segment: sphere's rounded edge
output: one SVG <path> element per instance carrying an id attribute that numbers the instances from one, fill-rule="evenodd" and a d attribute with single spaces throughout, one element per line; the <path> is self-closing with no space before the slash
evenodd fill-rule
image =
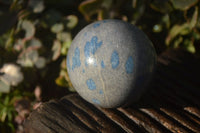
<path id="1" fill-rule="evenodd" d="M 134 104 L 138 104 L 136 103 L 140 102 L 141 98 L 143 98 L 144 94 L 150 90 L 148 89 L 151 89 L 153 81 L 154 81 L 155 75 L 157 68 L 157 55 L 156 51 L 152 42 L 148 37 L 143 31 L 139 29 L 142 35 L 143 37 L 144 35 L 144 40 L 145 40 L 149 43 L 142 43 L 144 44 L 148 44 L 147 47 L 149 47 L 150 50 L 149 51 L 142 49 L 136 51 L 143 51 L 144 55 L 145 53 L 145 58 L 148 57 L 146 58 L 150 57 L 149 60 L 149 61 L 151 61 L 146 64 L 149 65 L 149 68 L 142 76 L 139 74 L 136 74 L 143 78 L 146 77 L 146 78 L 142 85 L 138 86 L 135 83 L 134 88 L 137 88 L 134 91 L 136 92 L 131 94 L 128 99 L 127 97 L 127 101 L 130 101 L 123 104 L 122 107 L 128 107 L 133 105 Z M 138 73 L 140 73 L 141 69 L 144 64 L 142 64 L 140 58 L 138 58 L 138 64 L 139 64 L 137 69 Z M 138 79 L 140 79 L 139 77 Z"/>
<path id="2" fill-rule="evenodd" d="M 76 36 L 72 42 L 72 43 L 69 49 L 67 56 L 67 70 L 71 81 L 76 91 L 87 101 L 98 106 L 105 108 L 115 108 L 123 106 L 128 106 L 136 102 L 142 96 L 144 92 L 143 92 L 141 92 L 146 90 L 146 89 L 138 90 L 132 90 L 134 91 L 137 93 L 138 93 L 134 98 L 131 98 L 131 95 L 127 96 L 127 99 L 125 99 L 118 103 L 110 104 L 100 103 L 102 104 L 95 103 L 92 101 L 91 100 L 91 99 L 80 93 L 79 93 L 79 89 L 81 88 L 77 88 L 76 81 L 77 83 L 79 79 L 75 78 L 72 79 L 72 66 L 73 62 L 72 61 L 73 51 L 75 49 L 75 45 L 77 45 L 76 43 L 80 36 L 83 36 L 84 32 L 88 29 L 87 28 L 93 27 L 91 30 L 92 33 L 95 28 L 98 28 L 99 24 L 104 23 L 112 22 L 123 23 L 127 25 L 132 26 L 137 28 L 137 27 L 133 25 L 123 21 L 119 20 L 105 19 L 107 20 L 98 21 L 90 24 L 83 28 Z M 153 74 L 155 70 L 155 65 L 152 72 Z M 133 88 L 137 88 L 139 86 L 134 86 L 133 84 Z M 141 91 L 139 94 L 137 91 Z M 139 68 L 138 71 L 140 71 Z M 148 79 L 149 81 L 151 80 L 149 79 Z M 146 36 L 145 33 L 144 35 Z M 152 73 L 151 76 L 153 75 Z M 86 43 L 85 41 L 84 43 Z M 72 50 L 70 49 L 74 49 Z M 80 74 L 82 74 L 81 72 Z M 131 93 L 133 93 L 132 91 Z M 155 62 L 156 64 L 156 61 Z"/>

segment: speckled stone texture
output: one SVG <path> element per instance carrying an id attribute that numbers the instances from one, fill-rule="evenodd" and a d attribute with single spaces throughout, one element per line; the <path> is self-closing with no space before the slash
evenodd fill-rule
<path id="1" fill-rule="evenodd" d="M 96 105 L 107 108 L 115 108 L 121 106 L 128 105 L 137 101 L 141 96 L 144 92 L 146 87 L 150 80 L 153 74 L 155 68 L 156 62 L 156 55 L 155 50 L 151 42 L 144 33 L 135 26 L 123 21 L 119 20 L 113 20 L 108 20 L 98 21 L 87 26 L 78 33 L 74 39 L 68 52 L 67 59 L 67 69 L 72 83 L 77 92 L 87 101 Z"/>

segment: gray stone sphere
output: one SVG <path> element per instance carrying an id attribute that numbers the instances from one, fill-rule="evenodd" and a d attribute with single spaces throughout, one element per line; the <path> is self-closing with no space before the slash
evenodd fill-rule
<path id="1" fill-rule="evenodd" d="M 153 74 L 156 63 L 156 53 L 154 48 L 151 42 L 144 33 L 135 26 L 123 21 L 110 19 L 106 20 L 98 21 L 87 26 L 80 31 L 73 40 L 67 56 L 67 68 L 70 79 L 73 85 L 76 90 L 84 99 L 93 104 L 106 108 L 114 108 L 129 105 L 134 102 L 138 100 L 144 92 Z"/>

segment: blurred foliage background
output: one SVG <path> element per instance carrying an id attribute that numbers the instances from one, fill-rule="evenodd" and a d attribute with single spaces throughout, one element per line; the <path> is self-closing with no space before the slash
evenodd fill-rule
<path id="1" fill-rule="evenodd" d="M 146 33 L 155 46 L 156 50 L 158 54 L 167 49 L 172 48 L 179 48 L 184 49 L 200 57 L 200 13 L 199 0 L 83 0 L 0 0 L 0 132 L 15 132 L 19 133 L 23 132 L 23 128 L 22 123 L 30 112 L 38 107 L 43 102 L 54 98 L 58 98 L 74 91 L 66 71 L 66 58 L 67 52 L 73 38 L 83 27 L 92 22 L 104 19 L 120 19 L 136 25 Z"/>

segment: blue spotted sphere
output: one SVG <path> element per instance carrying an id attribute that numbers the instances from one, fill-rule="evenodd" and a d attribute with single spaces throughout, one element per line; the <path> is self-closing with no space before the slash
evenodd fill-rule
<path id="1" fill-rule="evenodd" d="M 137 101 L 141 96 L 144 92 L 153 74 L 155 68 L 156 62 L 156 55 L 155 50 L 151 42 L 144 33 L 135 26 L 123 21 L 110 19 L 106 20 L 98 21 L 87 26 L 80 31 L 73 40 L 67 56 L 67 68 L 70 79 L 73 85 L 76 90 L 84 99 L 93 104 L 106 108 L 114 108 L 122 106 L 126 106 Z"/>

